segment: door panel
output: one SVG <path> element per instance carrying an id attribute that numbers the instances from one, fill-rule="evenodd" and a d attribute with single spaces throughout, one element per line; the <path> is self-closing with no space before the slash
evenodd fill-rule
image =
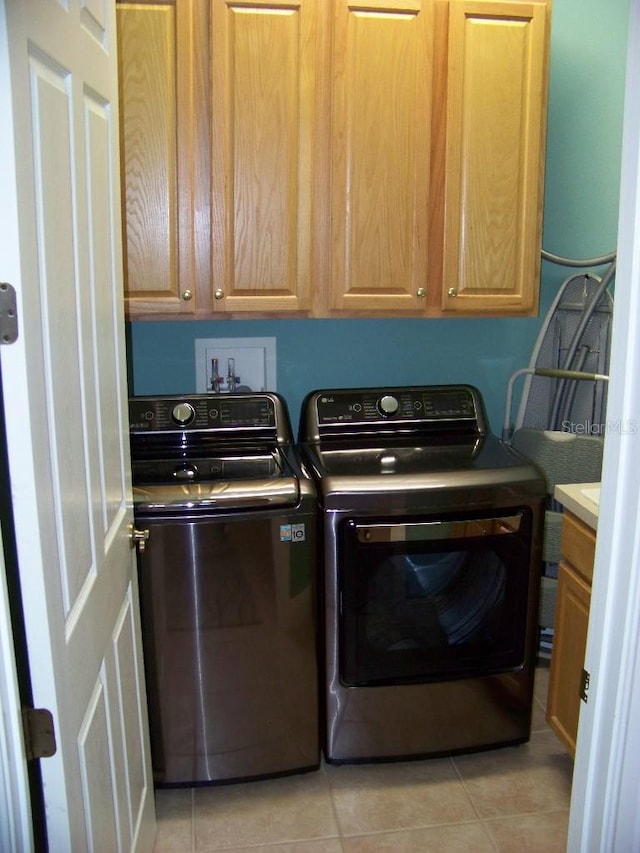
<path id="1" fill-rule="evenodd" d="M 317 117 L 319 46 L 323 31 L 317 22 L 324 19 L 326 4 L 299 0 L 280 5 L 267 0 L 236 3 L 229 0 L 211 0 L 211 73 L 212 155 L 212 215 L 211 258 L 216 312 L 276 311 L 280 312 L 309 310 L 311 302 L 312 252 L 312 225 L 316 201 L 313 185 L 314 168 L 322 142 Z"/>
<path id="2" fill-rule="evenodd" d="M 498 311 L 532 315 L 537 309 L 541 243 L 547 75 L 548 12 L 545 2 L 517 3 L 496 3 L 489 0 L 457 0 L 451 3 L 449 34 L 445 211 L 442 310 L 456 312 Z"/>
<path id="3" fill-rule="evenodd" d="M 424 312 L 428 270 L 427 242 L 429 202 L 430 120 L 432 95 L 433 9 L 432 0 L 396 0 L 354 3 L 336 0 L 333 55 L 331 161 L 332 265 L 331 310 Z"/>
<path id="4" fill-rule="evenodd" d="M 48 453 L 53 477 L 51 519 L 55 532 L 64 614 L 70 613 L 94 564 L 91 541 L 87 460 L 84 454 L 76 452 L 85 445 L 82 419 L 76 416 L 69 418 L 63 429 L 66 411 L 78 414 L 82 412 L 79 335 L 81 330 L 76 299 L 76 277 L 73 197 L 69 194 L 74 170 L 72 140 L 72 105 L 70 98 L 68 74 L 50 57 L 32 53 L 29 57 L 30 86 L 33 93 L 33 113 L 35 190 L 37 201 L 36 245 L 40 269 L 44 270 L 51 285 L 40 290 L 44 374 L 46 395 L 43 415 L 51 443 Z M 70 334 L 56 333 L 68 327 Z"/>
<path id="5" fill-rule="evenodd" d="M 12 179 L 7 228 L 0 229 L 0 277 L 12 281 L 18 297 L 19 341 L 1 352 L 5 389 L 5 408 L 18 556 L 34 702 L 54 715 L 58 752 L 41 763 L 50 850 L 151 850 L 154 821 L 135 565 L 128 541 L 128 525 L 132 521 L 122 294 L 115 15 L 112 5 L 72 0 L 64 7 L 53 0 L 32 0 L 0 6 L 6 20 L 9 51 L 1 81 L 14 132 L 2 151 Z"/>

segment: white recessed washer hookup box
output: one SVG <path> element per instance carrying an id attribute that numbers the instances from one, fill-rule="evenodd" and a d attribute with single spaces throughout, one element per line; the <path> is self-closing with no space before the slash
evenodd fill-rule
<path id="1" fill-rule="evenodd" d="M 260 392 L 276 390 L 276 338 L 229 338 L 195 339 L 196 393 L 228 393 L 244 391 Z"/>

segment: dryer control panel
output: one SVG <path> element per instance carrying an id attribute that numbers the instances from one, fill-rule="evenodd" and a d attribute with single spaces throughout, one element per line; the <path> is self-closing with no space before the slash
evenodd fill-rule
<path id="1" fill-rule="evenodd" d="M 354 432 L 401 432 L 406 435 L 412 432 L 472 432 L 478 435 L 485 435 L 487 430 L 482 400 L 476 388 L 465 385 L 417 386 L 395 388 L 339 389 L 314 392 L 305 399 L 300 437 L 302 441 L 315 441 L 326 435 L 350 434 Z"/>

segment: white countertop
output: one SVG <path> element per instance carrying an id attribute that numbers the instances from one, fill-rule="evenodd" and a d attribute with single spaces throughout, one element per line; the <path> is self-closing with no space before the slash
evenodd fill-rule
<path id="1" fill-rule="evenodd" d="M 592 529 L 597 530 L 599 510 L 600 483 L 581 483 L 579 484 L 572 484 L 556 485 L 554 492 L 555 498 L 569 511 L 575 515 Z"/>

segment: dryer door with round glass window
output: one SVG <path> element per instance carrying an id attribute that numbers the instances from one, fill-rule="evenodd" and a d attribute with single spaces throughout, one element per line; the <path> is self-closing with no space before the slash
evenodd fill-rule
<path id="1" fill-rule="evenodd" d="M 340 680 L 347 685 L 408 683 L 479 675 L 516 669 L 523 665 L 530 585 L 531 511 L 525 508 L 513 508 L 495 516 L 458 514 L 440 518 L 348 520 L 342 524 L 340 540 Z"/>

